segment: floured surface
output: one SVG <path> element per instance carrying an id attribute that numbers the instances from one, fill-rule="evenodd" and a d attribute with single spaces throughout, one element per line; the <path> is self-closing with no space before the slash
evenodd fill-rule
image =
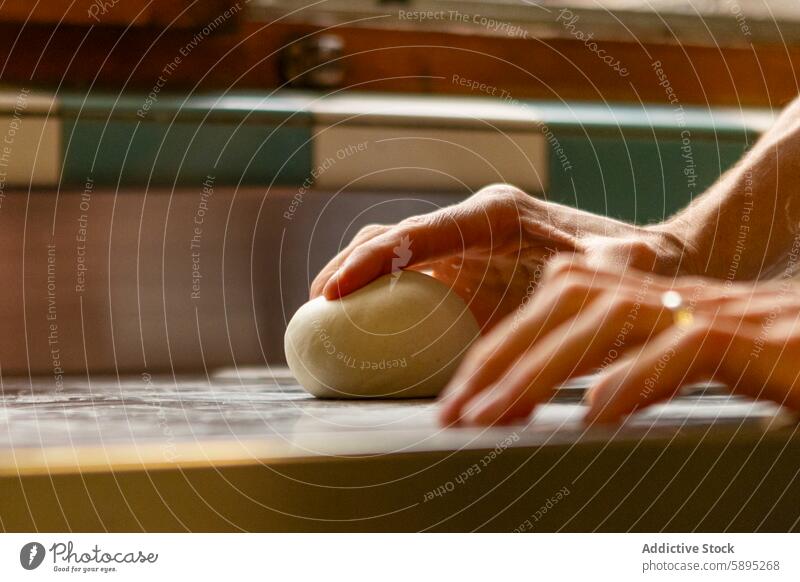
<path id="1" fill-rule="evenodd" d="M 0 452 L 6 463 L 49 448 L 71 449 L 85 447 L 103 450 L 156 446 L 166 458 L 170 449 L 191 446 L 209 456 L 207 443 L 234 443 L 242 454 L 260 458 L 288 458 L 328 455 L 375 455 L 432 450 L 452 450 L 506 446 L 538 447 L 586 442 L 695 436 L 698 440 L 736 433 L 747 439 L 791 424 L 794 420 L 776 405 L 721 395 L 685 396 L 631 418 L 624 426 L 587 429 L 582 425 L 581 385 L 562 391 L 555 401 L 541 407 L 531 422 L 491 429 L 467 428 L 442 429 L 435 422 L 435 406 L 432 400 L 369 401 L 319 400 L 307 395 L 283 368 L 220 373 L 211 377 L 154 377 L 148 382 L 139 377 L 69 380 L 57 391 L 49 381 L 4 380 L 0 410 Z"/>

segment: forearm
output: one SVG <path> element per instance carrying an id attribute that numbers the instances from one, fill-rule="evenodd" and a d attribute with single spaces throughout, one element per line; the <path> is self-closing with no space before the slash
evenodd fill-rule
<path id="1" fill-rule="evenodd" d="M 796 237 L 800 232 L 800 100 L 795 100 L 780 116 L 773 126 L 754 146 L 739 164 L 722 176 L 717 183 L 685 209 L 664 223 L 651 228 L 656 231 L 673 233 L 682 241 L 686 251 L 681 271 L 730 280 L 764 278 L 789 267 Z"/>

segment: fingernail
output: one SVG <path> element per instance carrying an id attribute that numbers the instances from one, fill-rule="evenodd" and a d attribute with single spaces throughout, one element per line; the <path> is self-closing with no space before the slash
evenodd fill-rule
<path id="1" fill-rule="evenodd" d="M 597 422 L 597 418 L 600 412 L 593 407 L 590 407 L 584 415 L 583 419 L 586 424 L 591 424 Z"/>
<path id="2" fill-rule="evenodd" d="M 445 425 L 459 424 L 461 420 L 460 412 L 461 412 L 460 408 L 454 408 L 450 406 L 442 406 L 439 411 L 438 415 L 440 422 Z"/>
<path id="3" fill-rule="evenodd" d="M 447 425 L 452 424 L 458 418 L 454 416 L 452 411 L 446 408 L 441 408 L 437 414 L 440 424 Z"/>
<path id="4" fill-rule="evenodd" d="M 461 416 L 461 419 L 464 424 L 472 426 L 478 425 L 478 420 L 476 414 L 474 410 L 469 410 Z"/>
<path id="5" fill-rule="evenodd" d="M 608 399 L 604 396 L 596 394 L 591 394 L 591 398 L 588 409 L 584 416 L 585 422 L 598 422 L 605 408 Z"/>

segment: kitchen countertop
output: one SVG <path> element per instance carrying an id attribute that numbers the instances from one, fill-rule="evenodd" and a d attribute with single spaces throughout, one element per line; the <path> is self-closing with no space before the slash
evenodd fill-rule
<path id="1" fill-rule="evenodd" d="M 791 417 L 775 405 L 725 394 L 713 388 L 704 395 L 701 389 L 632 417 L 624 426 L 587 429 L 580 421 L 584 408 L 580 401 L 587 384 L 582 380 L 562 388 L 553 402 L 543 405 L 531 421 L 501 428 L 443 428 L 436 424 L 434 400 L 319 400 L 307 394 L 284 368 L 252 368 L 239 370 L 224 370 L 210 376 L 154 376 L 84 379 L 68 377 L 60 387 L 26 379 L 4 380 L 0 412 L 0 458 L 6 457 L 3 470 L 9 470 L 9 451 L 13 449 L 20 466 L 26 466 L 27 453 L 47 449 L 81 448 L 114 450 L 161 448 L 165 462 L 181 463 L 178 452 L 204 443 L 254 445 L 253 454 L 282 459 L 322 456 L 387 455 L 401 452 L 492 448 L 509 435 L 515 436 L 508 446 L 534 447 L 616 440 L 671 439 L 681 436 L 737 433 L 758 434 L 792 424 Z"/>
<path id="2" fill-rule="evenodd" d="M 541 407 L 531 421 L 499 428 L 442 428 L 437 425 L 433 400 L 317 400 L 304 393 L 285 368 L 226 370 L 208 376 L 144 376 L 90 379 L 68 378 L 58 387 L 51 380 L 3 379 L 0 412 L 0 488 L 13 482 L 25 500 L 40 495 L 61 499 L 53 480 L 82 485 L 114 475 L 116 480 L 147 475 L 149 483 L 179 474 L 183 482 L 197 486 L 187 475 L 206 475 L 206 479 L 244 470 L 250 477 L 275 481 L 259 494 L 273 494 L 276 485 L 282 489 L 281 501 L 306 499 L 303 516 L 251 522 L 252 514 L 236 520 L 234 529 L 381 529 L 374 524 L 399 523 L 414 530 L 434 527 L 441 520 L 430 521 L 433 497 L 448 496 L 453 510 L 463 509 L 457 484 L 472 480 L 473 493 L 492 482 L 487 494 L 508 480 L 529 481 L 528 468 L 542 479 L 537 463 L 545 462 L 555 481 L 545 488 L 549 495 L 563 487 L 579 490 L 581 478 L 590 483 L 592 473 L 604 467 L 606 483 L 631 469 L 642 472 L 635 484 L 652 474 L 671 476 L 658 468 L 666 451 L 685 459 L 678 469 L 701 463 L 686 475 L 700 480 L 693 490 L 700 491 L 704 478 L 730 465 L 721 459 L 731 453 L 771 446 L 783 469 L 796 472 L 798 451 L 794 419 L 778 406 L 723 394 L 717 388 L 696 388 L 671 401 L 630 418 L 623 426 L 586 429 L 580 420 L 584 408 L 580 401 L 587 383 L 580 381 L 562 389 L 553 401 Z M 366 488 L 377 495 L 367 522 L 320 516 L 331 511 L 329 506 L 310 508 L 307 495 L 322 499 L 334 490 Z M 148 529 L 228 529 L 232 522 L 212 519 L 186 526 L 162 515 L 145 519 Z M 0 501 L 0 518 L 8 529 L 24 528 L 34 511 L 11 510 L 8 499 Z M 416 492 L 400 510 L 391 497 L 380 500 L 399 480 Z M 386 515 L 411 509 L 422 521 L 385 521 Z M 59 517 L 51 528 L 82 529 L 75 517 L 65 522 Z M 286 492 L 299 477 L 286 478 L 292 472 L 302 472 L 304 491 Z M 50 482 L 38 495 L 25 483 Z M 511 518 L 501 529 L 522 521 L 527 509 Z M 108 492 L 88 496 L 94 507 Z M 794 464 L 786 465 L 787 446 L 794 455 Z M 160 498 L 169 487 L 152 485 Z M 147 511 L 134 512 L 138 524 Z M 400 473 L 387 481 L 386 471 Z M 41 516 L 38 523 L 52 523 Z"/>

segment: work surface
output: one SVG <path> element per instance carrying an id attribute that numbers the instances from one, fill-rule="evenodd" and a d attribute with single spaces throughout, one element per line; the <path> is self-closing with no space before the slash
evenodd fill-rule
<path id="1" fill-rule="evenodd" d="M 793 418 L 776 406 L 699 389 L 629 419 L 623 426 L 587 429 L 581 422 L 583 383 L 567 387 L 528 422 L 498 429 L 438 427 L 433 401 L 323 401 L 308 397 L 283 368 L 220 372 L 209 377 L 140 377 L 66 380 L 62 387 L 47 381 L 3 380 L 0 414 L 0 518 L 5 529 L 219 530 L 438 529 L 519 529 L 526 520 L 540 529 L 795 529 L 800 460 Z M 557 497 L 561 507 L 529 521 Z M 792 504 L 793 513 L 775 512 L 783 502 Z"/>

